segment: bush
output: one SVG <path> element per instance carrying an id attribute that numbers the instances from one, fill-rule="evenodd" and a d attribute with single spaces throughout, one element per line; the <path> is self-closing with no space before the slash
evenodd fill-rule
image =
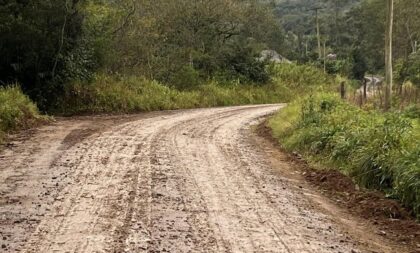
<path id="1" fill-rule="evenodd" d="M 420 50 L 419 52 L 411 54 L 408 59 L 408 60 L 402 63 L 397 64 L 396 71 L 396 77 L 401 83 L 408 81 L 412 82 L 415 86 L 419 87 L 420 85 L 420 71 L 419 73 L 420 65 Z"/>
<path id="2" fill-rule="evenodd" d="M 171 83 L 174 87 L 180 90 L 186 90 L 191 89 L 198 86 L 199 85 L 201 81 L 200 79 L 199 72 L 189 65 L 185 65 L 187 66 L 184 66 L 173 75 Z"/>
<path id="3" fill-rule="evenodd" d="M 274 136 L 279 139 L 283 146 L 290 151 L 298 151 L 312 157 L 324 165 L 334 167 L 353 177 L 360 184 L 369 188 L 380 189 L 401 200 L 406 206 L 410 208 L 420 217 L 420 182 L 419 129 L 411 120 L 400 114 L 394 113 L 383 114 L 373 111 L 368 112 L 348 104 L 334 95 L 328 94 L 318 94 L 295 102 L 271 119 L 269 123 L 273 130 Z"/>
<path id="4" fill-rule="evenodd" d="M 267 83 L 270 79 L 270 76 L 267 70 L 268 61 L 262 61 L 257 58 L 258 56 L 254 51 L 249 45 L 245 46 L 235 43 L 227 47 L 222 50 L 217 60 L 218 64 L 218 76 L 224 80 L 228 81 L 235 80 L 239 80 L 240 83 L 244 84 L 248 83 L 263 84 Z"/>
<path id="5" fill-rule="evenodd" d="M 420 120 L 420 104 L 413 104 L 415 105 L 411 105 L 404 109 L 403 113 L 405 117 L 412 119 L 416 119 Z"/>
<path id="6" fill-rule="evenodd" d="M 283 63 L 275 65 L 270 71 L 275 83 L 282 84 L 293 90 L 297 94 L 301 96 L 309 92 L 320 91 L 330 91 L 334 89 L 335 82 L 333 77 L 322 72 L 323 71 L 315 67 L 306 65 L 300 65 Z"/>
<path id="7" fill-rule="evenodd" d="M 40 116 L 38 110 L 36 106 L 27 96 L 23 94 L 20 88 L 16 85 L 12 86 L 6 87 L 0 87 L 0 144 L 4 140 L 5 134 L 9 132 L 18 130 L 28 128 L 32 126 L 40 121 L 44 119 L 44 118 Z"/>

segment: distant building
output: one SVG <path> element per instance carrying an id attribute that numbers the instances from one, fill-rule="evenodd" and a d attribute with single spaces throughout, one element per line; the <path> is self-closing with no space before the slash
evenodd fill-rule
<path id="1" fill-rule="evenodd" d="M 259 60 L 261 61 L 265 61 L 267 60 L 276 63 L 291 63 L 289 60 L 282 56 L 274 50 L 264 50 L 260 53 L 260 57 Z"/>
<path id="2" fill-rule="evenodd" d="M 331 54 L 329 54 L 326 56 L 327 60 L 332 60 L 333 61 L 337 60 L 337 54 L 329 53 Z"/>

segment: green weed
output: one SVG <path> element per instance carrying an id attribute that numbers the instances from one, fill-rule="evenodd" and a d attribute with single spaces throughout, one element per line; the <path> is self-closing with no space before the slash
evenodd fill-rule
<path id="1" fill-rule="evenodd" d="M 0 143 L 4 140 L 6 133 L 17 130 L 22 129 L 28 128 L 32 126 L 41 120 L 46 119 L 40 115 L 36 106 L 27 96 L 23 94 L 21 90 L 17 85 L 6 87 L 0 87 Z"/>
<path id="2" fill-rule="evenodd" d="M 333 94 L 321 93 L 295 102 L 280 112 L 270 120 L 269 124 L 273 131 L 274 135 L 282 144 L 285 148 L 291 151 L 298 151 L 314 158 L 327 166 L 338 168 L 346 174 L 351 176 L 360 184 L 366 187 L 383 190 L 391 197 L 398 198 L 406 206 L 410 208 L 420 217 L 420 148 L 419 128 L 412 119 L 398 113 L 383 114 L 379 112 L 362 110 L 343 101 Z"/>

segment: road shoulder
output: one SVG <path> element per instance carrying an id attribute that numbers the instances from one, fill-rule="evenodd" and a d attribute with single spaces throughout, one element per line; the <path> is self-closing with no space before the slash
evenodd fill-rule
<path id="1" fill-rule="evenodd" d="M 308 164 L 301 156 L 289 153 L 283 150 L 279 143 L 272 137 L 270 128 L 266 125 L 266 120 L 254 127 L 253 138 L 256 146 L 266 151 L 273 166 L 284 176 L 294 180 L 308 190 L 306 194 L 311 201 L 319 208 L 326 212 L 346 231 L 355 239 L 360 241 L 364 249 L 375 253 L 375 249 L 385 252 L 420 252 L 420 225 L 397 201 L 388 199 L 382 193 L 361 189 L 348 177 L 336 171 L 330 171 L 315 169 Z M 289 166 L 284 166 L 285 162 Z"/>

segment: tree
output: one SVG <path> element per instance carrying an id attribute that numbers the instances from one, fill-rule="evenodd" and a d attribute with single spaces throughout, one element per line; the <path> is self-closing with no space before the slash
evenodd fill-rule
<path id="1" fill-rule="evenodd" d="M 386 23 L 385 46 L 385 91 L 384 108 L 387 112 L 391 108 L 392 90 L 393 77 L 392 70 L 392 44 L 393 24 L 394 0 L 387 0 L 387 19 Z"/>
<path id="2" fill-rule="evenodd" d="M 363 54 L 360 49 L 361 48 L 355 48 L 352 52 L 352 75 L 351 77 L 355 79 L 360 81 L 364 80 L 365 74 L 367 70 L 367 67 L 366 60 Z"/>
<path id="3" fill-rule="evenodd" d="M 395 9 L 394 14 L 395 18 L 394 29 L 394 58 L 402 58 L 406 61 L 409 55 L 416 52 L 418 45 L 417 45 L 420 41 L 420 1 L 414 0 L 399 0 L 395 2 Z"/>
<path id="4" fill-rule="evenodd" d="M 135 0 L 137 5 L 142 7 L 136 9 L 123 33 L 121 33 L 113 47 L 117 54 L 111 68 L 113 72 L 125 72 L 134 73 L 158 80 L 169 85 L 180 82 L 174 79 L 184 79 L 188 76 L 197 76 L 189 74 L 197 72 L 202 79 L 209 79 L 221 73 L 226 73 L 227 62 L 233 59 L 243 59 L 243 55 L 247 57 L 242 66 L 250 71 L 243 72 L 243 68 L 229 68 L 230 78 L 244 80 L 260 82 L 262 80 L 258 75 L 250 74 L 260 70 L 260 64 L 255 60 L 259 52 L 264 49 L 280 49 L 283 45 L 283 36 L 281 28 L 269 6 L 253 0 L 205 0 L 201 1 L 179 0 Z M 114 3 L 115 8 L 119 8 L 120 3 Z M 245 72 L 249 74 L 247 78 L 243 79 Z"/>
<path id="5" fill-rule="evenodd" d="M 81 41 L 83 18 L 81 10 L 82 1 L 77 0 L 69 1 L 40 0 L 26 1 L 10 0 L 0 5 L 0 83 L 5 84 L 12 82 L 19 82 L 22 86 L 23 90 L 35 100 L 41 108 L 45 109 L 47 101 L 51 101 L 60 90 L 63 83 L 73 76 L 71 72 L 77 69 L 85 69 L 88 60 L 84 58 L 88 54 L 82 49 L 84 45 Z"/>

